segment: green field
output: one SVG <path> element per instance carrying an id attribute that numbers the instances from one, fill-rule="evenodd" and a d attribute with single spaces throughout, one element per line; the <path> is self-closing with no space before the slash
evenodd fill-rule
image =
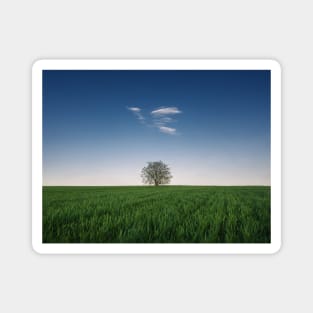
<path id="1" fill-rule="evenodd" d="M 147 187 L 43 187 L 43 243 L 50 243 L 270 243 L 270 187 L 265 186 L 241 187 L 177 186 Z"/>

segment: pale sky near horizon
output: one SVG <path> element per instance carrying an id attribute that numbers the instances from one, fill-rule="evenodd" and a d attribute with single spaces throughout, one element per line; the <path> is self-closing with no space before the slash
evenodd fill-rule
<path id="1" fill-rule="evenodd" d="M 237 71 L 183 71 L 146 70 L 142 71 L 86 71 L 51 70 L 43 72 L 43 185 L 142 185 L 140 172 L 147 162 L 161 160 L 170 165 L 173 177 L 171 185 L 270 185 L 270 71 L 253 70 Z"/>

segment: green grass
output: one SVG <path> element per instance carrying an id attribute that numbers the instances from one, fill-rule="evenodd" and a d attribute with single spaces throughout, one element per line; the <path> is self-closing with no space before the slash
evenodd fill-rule
<path id="1" fill-rule="evenodd" d="M 150 187 L 43 187 L 43 243 L 50 243 L 270 243 L 270 187 L 264 186 L 247 187 L 173 186 Z"/>

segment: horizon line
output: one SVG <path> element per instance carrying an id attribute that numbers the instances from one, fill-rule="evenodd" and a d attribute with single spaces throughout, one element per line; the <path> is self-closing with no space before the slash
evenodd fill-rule
<path id="1" fill-rule="evenodd" d="M 42 187 L 155 187 L 157 186 L 150 184 L 152 185 L 42 185 Z M 249 187 L 258 186 L 271 187 L 271 185 L 263 185 L 261 184 L 257 185 L 253 184 L 249 185 L 250 184 L 236 185 L 187 185 L 181 184 L 183 185 L 160 185 L 156 187 L 161 187 L 180 186 L 190 186 L 209 187 L 217 187 L 219 186 L 224 187 L 249 186 Z"/>

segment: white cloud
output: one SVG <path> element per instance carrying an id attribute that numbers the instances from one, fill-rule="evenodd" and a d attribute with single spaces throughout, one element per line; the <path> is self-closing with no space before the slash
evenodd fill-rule
<path id="1" fill-rule="evenodd" d="M 164 107 L 166 108 L 162 108 L 152 111 L 151 114 L 154 115 L 160 115 L 177 114 L 182 112 L 176 107 Z"/>
<path id="2" fill-rule="evenodd" d="M 159 128 L 161 132 L 172 135 L 176 134 L 176 129 L 174 128 L 167 127 L 163 126 L 160 126 Z"/>
<path id="3" fill-rule="evenodd" d="M 128 111 L 129 110 L 133 112 L 139 112 L 142 110 L 140 108 L 136 107 L 128 107 Z"/>
<path id="4" fill-rule="evenodd" d="M 170 117 L 164 116 L 166 117 L 162 116 L 154 116 L 153 119 L 153 124 L 158 127 L 163 126 L 167 125 L 166 124 L 174 122 L 176 120 L 174 120 Z"/>
<path id="5" fill-rule="evenodd" d="M 132 111 L 138 120 L 142 121 L 146 120 L 145 119 L 141 112 L 141 108 L 137 107 L 127 107 L 128 110 Z"/>
<path id="6" fill-rule="evenodd" d="M 167 127 L 168 124 L 177 121 L 167 115 L 170 115 L 182 113 L 177 107 L 164 107 L 151 111 L 152 119 L 151 118 L 147 120 L 146 119 L 142 113 L 142 109 L 139 107 L 128 107 L 126 108 L 134 114 L 134 115 L 140 122 L 148 127 L 154 127 L 158 128 L 160 132 L 171 135 L 173 135 L 177 134 L 176 129 L 171 127 Z"/>
<path id="7" fill-rule="evenodd" d="M 170 117 L 162 117 L 158 120 L 160 120 L 160 122 L 164 123 L 168 123 L 173 121 L 174 120 Z"/>

